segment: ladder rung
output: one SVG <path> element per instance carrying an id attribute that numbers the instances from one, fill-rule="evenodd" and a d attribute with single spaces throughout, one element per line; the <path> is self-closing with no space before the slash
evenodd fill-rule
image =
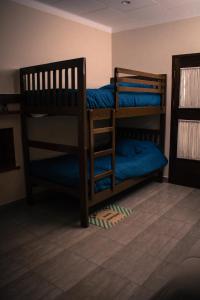
<path id="1" fill-rule="evenodd" d="M 95 134 L 108 133 L 113 131 L 113 127 L 104 127 L 100 128 L 97 128 L 93 129 L 93 134 Z"/>
<path id="2" fill-rule="evenodd" d="M 112 147 L 111 149 L 109 149 L 98 151 L 94 153 L 94 158 L 105 156 L 110 155 L 113 153 Z"/>
<path id="3" fill-rule="evenodd" d="M 101 179 L 105 177 L 107 177 L 113 174 L 113 171 L 111 170 L 107 171 L 106 171 L 95 176 L 94 177 L 95 182 L 96 181 Z"/>

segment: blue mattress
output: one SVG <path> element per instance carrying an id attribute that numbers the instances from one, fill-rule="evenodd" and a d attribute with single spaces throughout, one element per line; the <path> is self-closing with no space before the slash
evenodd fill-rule
<path id="1" fill-rule="evenodd" d="M 119 183 L 127 179 L 142 176 L 162 168 L 167 164 L 167 160 L 158 148 L 153 143 L 145 141 L 141 141 L 125 139 L 121 139 L 118 143 L 116 149 L 116 183 Z M 72 155 L 64 155 L 54 158 L 32 161 L 31 166 L 31 174 L 38 177 L 66 186 L 78 186 L 79 182 L 79 167 L 77 157 Z M 95 159 L 95 175 L 99 174 L 111 169 L 111 157 L 108 156 Z M 111 178 L 107 177 L 96 182 L 95 190 L 97 192 L 111 187 Z M 88 173 L 90 177 L 90 167 L 88 161 Z"/>
<path id="2" fill-rule="evenodd" d="M 119 107 L 137 107 L 152 106 L 156 106 L 160 105 L 161 100 L 161 96 L 158 94 L 150 93 L 128 92 L 120 92 L 119 95 Z M 92 109 L 97 108 L 110 108 L 114 107 L 114 85 L 110 84 L 102 87 L 98 89 L 88 89 L 87 92 L 87 107 Z M 135 87 L 152 88 L 152 86 L 143 84 L 123 83 L 121 83 L 120 86 Z"/>
<path id="3" fill-rule="evenodd" d="M 161 98 L 160 94 L 145 92 L 147 93 L 141 92 L 119 92 L 119 107 L 136 107 L 155 106 L 159 106 L 161 102 Z M 115 103 L 114 90 L 114 85 L 110 84 L 96 89 L 86 89 L 87 104 L 87 108 L 91 109 L 100 108 L 113 108 Z M 73 101 L 73 96 L 76 96 L 79 90 L 69 89 L 61 91 L 66 97 L 62 97 L 62 105 L 64 101 Z M 120 86 L 131 87 L 154 88 L 151 85 L 127 83 L 120 83 Z M 39 104 L 41 105 L 42 103 L 41 101 L 44 101 L 43 105 L 46 106 L 46 98 L 49 95 L 49 91 L 45 98 L 41 97 Z M 28 97 L 27 100 L 30 104 L 34 104 L 34 97 Z M 56 89 L 58 100 L 59 102 L 60 93 L 59 88 L 57 91 Z M 52 93 L 52 97 L 55 97 L 54 90 L 51 90 L 50 93 Z"/>

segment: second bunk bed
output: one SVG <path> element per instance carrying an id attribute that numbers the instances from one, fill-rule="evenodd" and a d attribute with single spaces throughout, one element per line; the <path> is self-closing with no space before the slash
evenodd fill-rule
<path id="1" fill-rule="evenodd" d="M 164 151 L 165 125 L 166 79 L 166 75 L 161 75 L 119 68 L 115 68 L 114 75 L 110 84 L 97 89 L 86 89 L 86 58 L 79 58 L 64 61 L 28 67 L 20 69 L 22 102 L 22 121 L 24 156 L 27 200 L 30 201 L 32 193 L 32 186 L 35 182 L 59 188 L 80 199 L 81 225 L 87 228 L 89 217 L 89 208 L 149 178 L 157 176 L 162 177 L 162 171 L 167 162 L 162 152 Z M 54 116 L 76 116 L 78 120 L 78 142 L 76 146 L 29 139 L 27 131 L 28 127 L 27 118 L 35 115 Z M 152 115 L 159 115 L 159 129 L 118 128 L 116 120 L 124 118 L 133 118 L 139 116 L 149 116 Z M 40 160 L 30 161 L 30 148 L 36 148 L 65 153 L 56 157 Z M 97 137 L 102 137 L 101 143 L 96 143 Z M 109 138 L 104 137 L 109 134 Z M 66 135 L 67 131 L 62 133 Z"/>

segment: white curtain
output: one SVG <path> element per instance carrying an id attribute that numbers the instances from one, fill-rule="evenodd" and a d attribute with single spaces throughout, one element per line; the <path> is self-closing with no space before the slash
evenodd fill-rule
<path id="1" fill-rule="evenodd" d="M 180 71 L 180 96 L 179 107 L 186 108 L 200 108 L 200 67 L 195 67 L 191 68 L 182 68 Z"/>
<path id="2" fill-rule="evenodd" d="M 200 121 L 183 120 L 179 120 L 178 127 L 178 134 L 177 153 L 177 157 L 180 158 L 196 160 L 200 160 Z"/>

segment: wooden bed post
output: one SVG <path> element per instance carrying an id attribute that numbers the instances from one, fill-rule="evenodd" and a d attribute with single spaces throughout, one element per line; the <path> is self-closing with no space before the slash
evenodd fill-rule
<path id="1" fill-rule="evenodd" d="M 30 177 L 30 173 L 29 166 L 30 158 L 28 142 L 27 127 L 26 115 L 25 110 L 25 87 L 24 78 L 22 70 L 20 70 L 20 80 L 21 100 L 21 126 L 22 144 L 23 150 L 24 170 L 25 187 L 26 195 L 26 202 L 30 205 L 34 204 L 33 203 L 32 193 L 32 189 Z"/>
<path id="2" fill-rule="evenodd" d="M 166 111 L 164 111 L 166 108 L 166 100 L 167 82 L 167 75 L 165 74 L 163 74 L 162 84 L 162 88 L 161 105 L 162 113 L 160 115 L 160 137 L 159 144 L 162 151 L 164 154 L 165 146 L 165 137 L 166 119 Z M 163 170 L 162 170 L 159 177 L 159 181 L 162 182 L 163 180 Z"/>
<path id="3" fill-rule="evenodd" d="M 119 96 L 117 87 L 118 79 L 118 68 L 115 68 L 114 71 L 114 105 L 115 111 L 117 111 L 119 107 Z"/>
<path id="4" fill-rule="evenodd" d="M 80 198 L 81 220 L 81 226 L 84 227 L 88 227 L 89 225 L 89 219 L 88 221 L 89 216 L 88 195 L 88 177 L 87 154 L 87 113 L 86 90 L 86 60 L 87 59 L 83 58 L 78 69 L 78 89 L 80 92 L 80 97 L 79 102 L 80 112 L 79 116 L 78 133 L 79 153 L 80 179 Z"/>

